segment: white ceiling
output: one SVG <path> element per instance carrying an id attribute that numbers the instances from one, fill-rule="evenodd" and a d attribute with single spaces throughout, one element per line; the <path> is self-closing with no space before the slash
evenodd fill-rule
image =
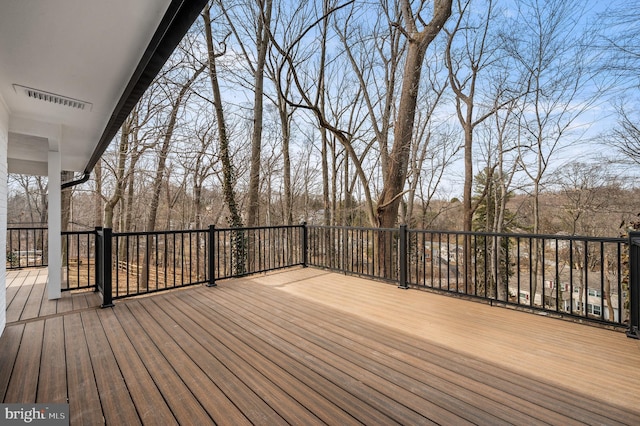
<path id="1" fill-rule="evenodd" d="M 47 151 L 60 150 L 63 170 L 80 171 L 84 170 L 123 92 L 171 1 L 169 0 L 1 0 L 0 5 L 0 102 L 4 102 L 9 111 L 9 172 L 14 173 L 47 174 Z M 13 85 L 19 85 L 90 103 L 90 107 L 80 110 L 29 98 Z"/>

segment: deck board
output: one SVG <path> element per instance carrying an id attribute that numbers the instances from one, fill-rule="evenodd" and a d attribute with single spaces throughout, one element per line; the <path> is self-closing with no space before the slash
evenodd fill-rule
<path id="1" fill-rule="evenodd" d="M 197 323 L 204 324 L 212 322 L 220 325 L 220 331 L 215 332 L 215 337 L 221 344 L 237 348 L 236 353 L 243 357 L 246 364 L 263 365 L 262 373 L 273 379 L 274 383 L 280 383 L 274 376 L 279 377 L 278 371 L 283 371 L 298 379 L 290 382 L 294 386 L 289 388 L 290 392 L 307 401 L 307 408 L 315 410 L 315 414 L 326 421 L 333 419 L 343 421 L 345 425 L 354 422 L 353 415 L 364 424 L 394 424 L 392 420 L 324 377 L 309 368 L 304 361 L 283 354 L 268 341 L 247 335 L 242 335 L 242 339 L 238 338 L 243 329 L 213 310 L 206 304 L 202 304 L 200 300 L 186 293 L 180 295 L 174 303 L 176 307 L 190 312 L 190 316 L 194 318 Z M 242 374 L 245 370 L 241 368 L 235 373 L 244 379 Z M 212 333 L 203 328 L 202 333 Z M 230 369 L 238 364 L 230 363 Z"/>
<path id="2" fill-rule="evenodd" d="M 14 322 L 20 320 L 32 290 L 37 275 L 28 275 L 22 281 L 17 289 L 15 289 L 15 293 L 9 298 L 7 298 L 7 308 L 6 319 L 7 323 Z M 9 287 L 13 289 L 13 286 Z"/>
<path id="3" fill-rule="evenodd" d="M 126 305 L 122 304 L 116 314 L 122 326 L 147 370 L 152 377 L 173 414 L 180 424 L 205 424 L 211 422 L 211 418 L 187 386 L 184 381 L 195 379 L 191 377 L 180 377 L 157 346 L 165 344 L 163 341 L 154 342 L 141 325 Z"/>
<path id="4" fill-rule="evenodd" d="M 39 316 L 44 297 L 46 297 L 46 282 L 47 276 L 40 269 L 39 272 L 31 284 L 32 288 L 28 298 L 25 302 L 26 302 L 20 318 L 25 319 L 37 318 Z"/>
<path id="5" fill-rule="evenodd" d="M 215 369 L 211 370 L 205 365 L 212 358 L 208 355 L 195 358 L 193 349 L 198 343 L 195 339 L 179 338 L 176 342 L 168 330 L 178 325 L 166 316 L 154 311 L 160 318 L 160 322 L 137 302 L 126 305 L 154 342 L 163 342 L 158 348 L 160 352 L 183 380 L 186 387 L 212 419 L 222 419 L 231 424 L 250 424 L 239 408 L 234 405 L 221 390 L 215 381 L 220 371 Z M 252 412 L 263 413 L 263 422 L 268 420 L 276 424 L 282 419 L 274 412 L 269 410 L 268 406 L 254 406 L 246 407 Z M 176 333 L 180 338 L 185 333 Z M 148 306 L 152 304 L 144 304 Z"/>
<path id="6" fill-rule="evenodd" d="M 122 327 L 112 309 L 105 309 L 97 312 L 115 358 L 118 365 L 118 370 L 126 384 L 136 408 L 140 420 L 144 423 L 156 422 L 163 425 L 178 425 L 177 421 L 165 401 L 162 395 Z"/>
<path id="7" fill-rule="evenodd" d="M 40 365 L 40 375 L 36 402 L 41 403 L 67 403 L 67 391 L 65 345 L 64 322 L 63 317 L 56 317 L 45 320 L 45 326 L 42 353 Z"/>
<path id="8" fill-rule="evenodd" d="M 25 325 L 24 332 L 7 391 L 4 399 L 19 401 L 23 400 L 32 401 L 36 400 L 37 389 L 39 378 L 38 374 L 39 370 L 44 329 L 44 321 L 37 321 Z"/>
<path id="9" fill-rule="evenodd" d="M 43 268 L 34 268 L 15 271 L 10 271 L 7 276 L 7 323 L 14 323 L 20 321 L 28 321 L 39 318 L 70 312 L 91 309 L 99 306 L 101 302 L 100 294 L 90 289 L 67 291 L 63 291 L 60 299 L 49 300 L 46 287 L 48 279 L 47 270 Z"/>
<path id="10" fill-rule="evenodd" d="M 553 388 L 554 395 L 549 398 L 537 398 L 534 403 L 514 395 L 539 395 L 535 392 L 540 383 L 533 383 L 531 388 L 525 389 L 516 382 L 501 380 L 503 376 L 509 377 L 508 371 L 495 369 L 491 372 L 498 377 L 491 376 L 489 381 L 476 376 L 477 366 L 469 369 L 459 362 L 450 361 L 451 353 L 433 346 L 416 345 L 419 341 L 407 344 L 405 339 L 398 338 L 391 332 L 385 335 L 379 333 L 373 338 L 368 336 L 366 327 L 355 323 L 358 319 L 346 315 L 334 314 L 323 323 L 321 328 L 314 323 L 314 316 L 310 314 L 314 309 L 314 304 L 297 302 L 295 306 L 288 306 L 285 318 L 319 334 L 325 333 L 353 351 L 359 350 L 358 343 L 367 348 L 367 356 L 377 361 L 382 362 L 389 368 L 404 372 L 409 377 L 419 377 L 428 371 L 428 380 L 438 388 L 447 391 L 452 398 L 466 398 L 468 402 L 497 415 L 508 421 L 519 420 L 532 425 L 536 417 L 542 422 L 571 424 L 571 418 L 559 415 L 553 408 L 557 405 L 555 399 L 563 394 L 557 392 L 557 388 Z M 588 419 L 599 418 L 606 424 L 608 419 L 593 413 L 593 409 L 598 407 L 597 401 L 587 399 L 583 406 L 570 412 L 576 418 Z M 274 299 L 273 293 L 261 291 L 253 285 L 250 290 L 258 297 L 254 300 L 266 301 L 272 299 L 267 308 L 269 312 L 275 312 L 283 301 Z M 352 322 L 353 331 L 345 329 L 341 324 L 346 321 Z M 622 416 L 619 421 L 629 421 L 633 418 Z M 578 398 L 572 392 L 567 402 Z M 518 376 L 513 380 L 521 380 L 522 376 Z M 495 381 L 502 381 L 498 386 Z"/>
<path id="11" fill-rule="evenodd" d="M 6 288 L 6 300 L 7 306 L 10 306 L 15 296 L 18 292 L 24 282 L 27 278 L 34 271 L 15 271 L 7 273 Z"/>
<path id="12" fill-rule="evenodd" d="M 412 424 L 623 424 L 640 425 L 637 397 L 640 392 L 640 345 L 621 333 L 415 290 L 399 290 L 395 286 L 318 270 L 299 269 L 220 282 L 217 288 L 195 287 L 118 301 L 114 308 L 98 309 L 94 293 L 66 293 L 63 302 L 46 300 L 45 276 L 29 276 L 23 272 L 7 281 L 13 313 L 0 340 L 0 402 L 70 402 L 71 424 L 300 424 L 371 425 Z"/>
<path id="13" fill-rule="evenodd" d="M 0 400 L 5 401 L 10 383 L 11 377 L 15 369 L 16 362 L 25 326 L 24 324 L 18 324 L 6 328 L 0 340 L 0 360 L 2 361 L 0 364 Z"/>
<path id="14" fill-rule="evenodd" d="M 459 353 L 475 357 L 525 375 L 535 374 L 539 379 L 564 387 L 575 388 L 599 398 L 610 398 L 608 402 L 627 401 L 628 407 L 632 407 L 632 394 L 640 394 L 640 378 L 639 341 L 625 338 L 623 333 L 582 325 L 567 321 L 487 305 L 435 294 L 413 290 L 400 290 L 391 285 L 369 285 L 369 281 L 330 273 L 323 280 L 322 271 L 310 271 L 316 277 L 304 279 L 304 272 L 283 275 L 289 282 L 262 280 L 265 284 L 323 305 L 339 309 L 437 344 Z M 629 373 L 638 378 L 636 382 L 629 380 Z M 603 395 L 603 386 L 613 391 Z"/>
<path id="15" fill-rule="evenodd" d="M 396 383 L 397 378 L 383 378 L 378 375 L 379 371 L 371 371 L 364 366 L 366 362 L 349 350 L 343 351 L 338 347 L 314 335 L 305 335 L 294 332 L 299 330 L 292 321 L 287 327 L 283 327 L 274 322 L 274 318 L 267 318 L 256 314 L 257 309 L 254 305 L 249 308 L 244 306 L 237 299 L 226 302 L 220 299 L 225 295 L 217 295 L 210 301 L 220 305 L 208 305 L 215 308 L 217 312 L 225 314 L 244 324 L 247 330 L 258 330 L 266 338 L 271 339 L 273 345 L 297 358 L 303 359 L 318 372 L 341 378 L 344 388 L 352 390 L 363 399 L 366 393 L 368 398 L 374 397 L 379 405 L 386 410 L 386 414 L 403 424 L 418 424 L 428 418 L 438 424 L 464 424 L 464 419 L 429 399 L 423 398 Z M 233 311 L 223 306 L 234 306 Z M 369 368 L 376 368 L 372 364 Z"/>
<path id="16" fill-rule="evenodd" d="M 357 339 L 363 334 L 356 334 L 338 325 L 324 321 L 321 326 L 317 325 L 318 317 L 311 314 L 313 308 L 312 304 L 301 304 L 298 300 L 298 304 L 285 314 L 281 312 L 276 321 L 286 326 L 288 322 L 296 324 L 297 334 L 306 336 L 310 339 L 319 336 L 334 343 L 334 352 L 340 357 L 349 357 L 351 353 L 355 353 L 361 366 L 369 368 L 379 367 L 374 372 L 390 382 L 395 382 L 405 389 L 417 389 L 416 394 L 423 398 L 436 403 L 451 405 L 456 412 L 464 412 L 470 422 L 500 424 L 504 422 L 525 421 L 530 424 L 535 424 L 530 416 L 503 404 L 499 404 L 483 395 L 489 390 L 485 387 L 479 391 L 472 387 L 479 385 L 470 381 L 460 384 L 453 383 L 459 373 L 444 372 L 442 377 L 433 376 L 435 365 L 420 358 L 415 358 L 412 366 L 406 359 L 400 360 L 393 356 L 394 348 L 387 342 L 394 337 L 390 330 L 379 330 L 374 338 L 366 337 L 362 340 Z M 277 313 L 278 304 L 268 292 L 259 292 L 259 298 L 253 299 L 261 301 L 262 318 L 272 313 Z M 353 318 L 339 318 L 339 321 L 353 321 Z M 499 417 L 493 417 L 488 413 L 493 413 Z M 517 401 L 516 406 L 525 401 Z M 504 398 L 509 395 L 500 395 Z M 315 314 L 321 315 L 320 311 Z"/>
<path id="17" fill-rule="evenodd" d="M 168 324 L 176 326 L 165 328 L 175 342 L 203 371 L 210 379 L 215 380 L 222 392 L 216 396 L 212 395 L 212 399 L 217 401 L 215 411 L 211 412 L 213 418 L 216 422 L 227 421 L 231 424 L 248 424 L 264 422 L 269 422 L 273 424 L 284 424 L 283 420 L 271 406 L 260 397 L 261 391 L 272 392 L 276 395 L 279 389 L 267 381 L 251 380 L 257 372 L 250 364 L 242 364 L 238 358 L 230 359 L 229 348 L 219 344 L 212 343 L 212 337 L 208 337 L 203 330 L 196 331 L 199 326 L 189 316 L 173 307 L 163 308 L 154 303 L 146 306 L 149 313 L 155 318 L 158 323 Z M 241 369 L 246 369 L 247 375 L 240 380 L 226 365 L 237 365 Z M 294 413 L 300 408 L 289 404 L 286 408 Z M 186 330 L 198 335 L 199 340 L 188 334 Z M 238 407 L 233 406 L 233 401 L 238 401 Z M 243 413 L 247 413 L 247 417 Z"/>
<path id="18" fill-rule="evenodd" d="M 87 344 L 93 367 L 98 392 L 106 423 L 111 424 L 135 425 L 141 423 L 134 404 L 128 391 L 123 378 L 119 373 L 118 365 L 101 324 L 96 311 L 81 312 L 83 327 L 92 331 L 86 334 Z"/>
<path id="19" fill-rule="evenodd" d="M 64 317 L 65 348 L 66 352 L 69 409 L 70 413 L 70 423 L 75 424 L 104 424 L 104 419 L 92 364 L 87 344 L 86 334 L 95 332 L 92 330 L 84 330 L 80 313 L 72 313 Z"/>

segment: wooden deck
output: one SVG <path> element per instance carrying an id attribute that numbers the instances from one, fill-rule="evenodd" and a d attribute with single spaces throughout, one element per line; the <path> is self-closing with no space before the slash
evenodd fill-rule
<path id="1" fill-rule="evenodd" d="M 195 287 L 115 302 L 115 308 L 97 309 L 98 302 L 91 293 L 69 295 L 57 302 L 43 298 L 44 271 L 18 273 L 20 278 L 8 277 L 8 323 L 0 342 L 0 402 L 70 402 L 71 424 L 262 424 L 266 425 L 369 424 L 559 424 L 640 424 L 640 343 L 618 332 L 471 302 L 309 268 L 219 282 L 218 288 Z"/>
<path id="2" fill-rule="evenodd" d="M 101 304 L 101 297 L 93 291 L 85 291 L 63 292 L 61 299 L 49 301 L 47 297 L 46 285 L 48 276 L 45 268 L 8 271 L 6 280 L 7 324 L 19 323 L 36 318 L 44 318 L 74 311 L 80 311 L 86 309 L 94 309 Z"/>

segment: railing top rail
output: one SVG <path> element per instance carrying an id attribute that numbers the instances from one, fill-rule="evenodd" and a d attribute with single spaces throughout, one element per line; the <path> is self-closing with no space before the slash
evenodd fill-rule
<path id="1" fill-rule="evenodd" d="M 154 235 L 177 234 L 202 233 L 208 232 L 208 229 L 194 229 L 190 230 L 161 230 L 155 231 L 133 232 L 114 232 L 111 234 L 115 237 L 128 236 L 141 236 Z"/>
<path id="2" fill-rule="evenodd" d="M 430 230 L 407 228 L 408 233 L 438 234 L 482 236 L 493 237 L 524 238 L 575 241 L 601 242 L 618 243 L 628 243 L 630 238 L 620 237 L 610 237 L 578 236 L 558 234 L 509 233 L 501 233 L 470 231 L 436 230 Z M 124 232 L 113 232 L 113 236 L 135 236 L 150 235 L 195 233 L 202 232 L 208 232 L 208 228 L 203 229 L 179 230 L 138 231 Z M 343 230 L 378 231 L 398 231 L 399 228 L 355 227 L 347 226 L 336 226 L 316 225 L 306 224 L 307 228 Z M 251 230 L 276 229 L 300 228 L 306 225 L 301 224 L 289 225 L 235 228 L 229 227 L 220 228 L 216 227 L 216 231 Z M 85 230 L 81 231 L 62 231 L 62 235 L 80 235 L 95 234 L 97 230 Z M 18 231 L 48 230 L 48 227 L 9 227 L 6 229 Z M 640 244 L 640 232 L 631 232 L 629 236 Z"/>
<path id="3" fill-rule="evenodd" d="M 87 230 L 83 231 L 62 231 L 61 234 L 64 235 L 87 235 L 96 234 L 97 231 L 95 230 Z"/>
<path id="4" fill-rule="evenodd" d="M 218 231 L 236 231 L 240 230 L 244 231 L 253 230 L 278 229 L 284 229 L 301 228 L 305 225 L 299 224 L 294 225 L 282 225 L 272 226 L 240 227 L 241 228 L 233 227 L 224 227 L 226 228 L 216 227 L 215 230 Z"/>
<path id="5" fill-rule="evenodd" d="M 311 225 L 307 224 L 306 226 L 309 228 L 333 229 L 340 230 L 351 230 L 374 231 L 398 231 L 400 228 L 388 228 L 366 227 L 361 227 L 341 226 L 337 226 L 315 225 Z"/>
<path id="6" fill-rule="evenodd" d="M 408 232 L 413 233 L 438 234 L 461 235 L 481 236 L 492 237 L 525 238 L 539 239 L 556 240 L 569 240 L 578 241 L 599 242 L 622 243 L 627 242 L 627 239 L 622 237 L 602 237 L 576 236 L 552 234 L 511 233 L 498 233 L 469 231 L 454 231 L 432 230 L 408 229 Z"/>

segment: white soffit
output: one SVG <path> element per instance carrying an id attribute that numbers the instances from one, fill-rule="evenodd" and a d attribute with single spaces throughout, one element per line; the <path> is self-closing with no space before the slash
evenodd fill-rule
<path id="1" fill-rule="evenodd" d="M 170 0 L 55 0 L 3 0 L 0 6 L 0 99 L 9 108 L 9 164 L 15 159 L 13 173 L 22 164 L 40 162 L 48 150 L 57 147 L 61 153 L 63 170 L 82 171 L 95 148 L 114 109 L 170 3 Z M 23 123 L 35 123 L 34 128 L 48 127 L 55 129 L 50 135 L 31 129 Z M 42 138 L 48 139 L 49 143 L 43 143 Z"/>

